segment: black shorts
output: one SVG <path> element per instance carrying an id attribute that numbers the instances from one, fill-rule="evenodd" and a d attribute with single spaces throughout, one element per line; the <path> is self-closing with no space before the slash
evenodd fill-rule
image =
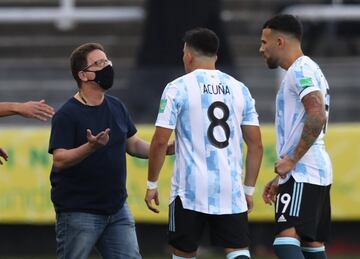
<path id="1" fill-rule="evenodd" d="M 311 242 L 316 241 L 322 242 L 327 241 L 330 231 L 331 206 L 330 203 L 330 191 L 331 185 L 327 186 L 322 186 L 306 183 L 295 182 L 294 178 L 292 176 L 286 183 L 279 185 L 276 198 L 275 211 L 275 223 L 276 221 L 275 232 L 276 236 L 280 232 L 291 227 L 295 227 L 297 233 L 301 238 L 302 240 Z"/>
<path id="2" fill-rule="evenodd" d="M 177 197 L 169 206 L 169 229 L 168 236 L 170 245 L 179 250 L 185 252 L 195 252 L 197 249 L 206 224 L 208 224 L 210 233 L 210 240 L 212 244 L 224 248 L 244 248 L 249 246 L 250 241 L 249 236 L 247 212 L 237 214 L 215 215 L 206 214 L 183 208 L 181 198 Z"/>

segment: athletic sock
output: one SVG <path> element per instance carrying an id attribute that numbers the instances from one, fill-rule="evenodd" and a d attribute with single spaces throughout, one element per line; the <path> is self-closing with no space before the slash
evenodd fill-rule
<path id="1" fill-rule="evenodd" d="M 196 257 L 186 258 L 178 256 L 177 256 L 173 254 L 172 257 L 172 259 L 196 259 Z"/>
<path id="2" fill-rule="evenodd" d="M 250 257 L 250 255 L 249 250 L 237 250 L 232 252 L 231 252 L 226 255 L 226 258 L 229 259 L 249 259 Z"/>
<path id="3" fill-rule="evenodd" d="M 305 258 L 306 259 L 327 259 L 326 253 L 325 251 L 325 247 L 323 246 L 319 247 L 302 247 L 302 251 Z"/>
<path id="4" fill-rule="evenodd" d="M 288 237 L 279 237 L 274 240 L 273 246 L 274 246 L 275 253 L 279 259 L 290 259 L 288 258 L 295 259 L 305 259 L 300 246 L 300 241 L 294 238 Z"/>

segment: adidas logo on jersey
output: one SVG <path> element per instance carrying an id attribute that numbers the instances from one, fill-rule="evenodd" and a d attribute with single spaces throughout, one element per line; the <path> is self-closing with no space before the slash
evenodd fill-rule
<path id="1" fill-rule="evenodd" d="M 278 218 L 277 222 L 287 222 L 286 217 L 285 219 L 284 215 L 282 215 Z"/>

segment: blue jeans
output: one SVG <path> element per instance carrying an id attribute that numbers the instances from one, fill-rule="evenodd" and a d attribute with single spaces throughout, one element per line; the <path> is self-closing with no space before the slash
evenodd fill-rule
<path id="1" fill-rule="evenodd" d="M 114 215 L 108 216 L 93 214 L 78 212 L 58 213 L 56 216 L 56 225 L 57 259 L 87 259 L 94 246 L 104 259 L 137 259 L 141 258 L 138 245 L 135 229 L 135 223 L 127 204 L 126 202 L 123 207 Z"/>

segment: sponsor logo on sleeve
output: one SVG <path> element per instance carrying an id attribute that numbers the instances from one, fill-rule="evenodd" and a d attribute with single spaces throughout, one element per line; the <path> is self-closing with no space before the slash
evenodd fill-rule
<path id="1" fill-rule="evenodd" d="M 312 78 L 308 77 L 303 77 L 305 78 L 301 78 L 300 81 L 300 86 L 304 89 L 308 87 L 313 86 Z"/>
<path id="2" fill-rule="evenodd" d="M 161 99 L 160 103 L 159 112 L 159 113 L 163 113 L 164 112 L 166 107 L 167 101 L 166 99 Z"/>

